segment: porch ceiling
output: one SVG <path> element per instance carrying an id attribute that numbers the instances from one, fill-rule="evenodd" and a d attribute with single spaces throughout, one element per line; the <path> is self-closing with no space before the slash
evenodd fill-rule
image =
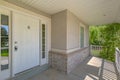
<path id="1" fill-rule="evenodd" d="M 41 11 L 42 11 L 51 15 L 55 14 L 56 13 L 65 9 L 67 9 L 71 11 L 72 12 L 83 21 L 89 25 L 108 24 L 106 23 L 120 22 L 120 0 L 5 0 L 11 2 L 11 3 L 24 4 L 25 6 L 29 6 Z"/>

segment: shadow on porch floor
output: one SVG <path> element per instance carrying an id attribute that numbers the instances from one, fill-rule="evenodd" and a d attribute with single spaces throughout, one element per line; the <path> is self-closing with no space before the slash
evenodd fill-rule
<path id="1" fill-rule="evenodd" d="M 43 72 L 28 79 L 29 80 L 120 80 L 119 75 L 118 77 L 118 72 L 116 70 L 115 64 L 113 63 L 100 58 L 94 57 L 90 57 L 83 62 L 75 69 L 69 74 L 67 75 L 61 72 L 55 70 L 51 68 Z"/>

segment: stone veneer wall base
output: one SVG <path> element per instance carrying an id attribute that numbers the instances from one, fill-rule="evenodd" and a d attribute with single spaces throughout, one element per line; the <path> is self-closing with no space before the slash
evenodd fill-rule
<path id="1" fill-rule="evenodd" d="M 89 52 L 89 47 L 87 47 L 73 52 L 71 53 L 62 53 L 50 51 L 49 56 L 49 63 L 51 67 L 59 71 L 64 72 L 67 74 L 69 74 L 75 67 L 76 69 L 76 65 L 77 66 L 90 55 Z"/>

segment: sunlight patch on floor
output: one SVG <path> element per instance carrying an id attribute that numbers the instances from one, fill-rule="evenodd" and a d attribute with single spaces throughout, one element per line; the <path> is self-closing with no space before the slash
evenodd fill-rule
<path id="1" fill-rule="evenodd" d="M 93 56 L 87 64 L 88 65 L 90 65 L 96 67 L 100 67 L 102 62 L 102 59 L 94 57 Z"/>
<path id="2" fill-rule="evenodd" d="M 97 76 L 90 74 L 86 76 L 84 80 L 98 80 L 99 78 Z"/>

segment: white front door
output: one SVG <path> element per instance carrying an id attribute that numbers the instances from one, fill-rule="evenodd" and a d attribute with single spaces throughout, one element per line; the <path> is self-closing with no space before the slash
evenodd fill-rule
<path id="1" fill-rule="evenodd" d="M 13 12 L 12 20 L 13 24 L 12 22 L 13 26 L 12 24 L 13 29 L 12 27 L 13 33 L 12 32 L 13 38 L 13 72 L 14 74 L 19 73 L 23 71 L 34 67 L 40 65 L 40 61 L 39 48 L 39 44 L 40 46 L 39 41 L 40 43 L 39 38 L 39 19 L 36 18 L 28 15 L 20 14 L 22 13 Z"/>
<path id="2" fill-rule="evenodd" d="M 11 55 L 10 52 L 11 52 L 10 49 L 11 51 L 10 46 L 10 11 L 5 9 L 1 7 L 0 8 L 0 80 L 4 80 L 10 77 L 10 58 L 11 60 L 10 55 Z"/>

